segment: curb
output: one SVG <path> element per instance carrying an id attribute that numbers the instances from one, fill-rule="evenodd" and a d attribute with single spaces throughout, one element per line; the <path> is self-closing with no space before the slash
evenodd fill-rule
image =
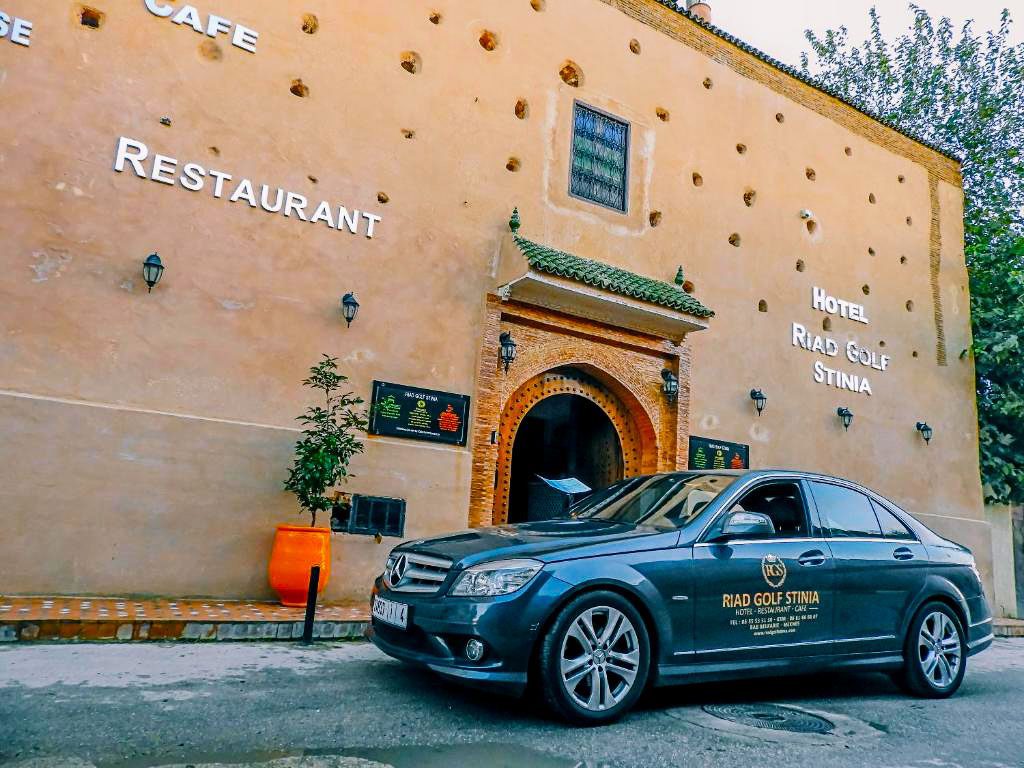
<path id="1" fill-rule="evenodd" d="M 136 642 L 159 641 L 253 641 L 294 640 L 302 637 L 303 621 L 269 622 L 196 622 L 168 621 L 100 622 L 68 621 L 22 621 L 13 623 L 0 624 L 0 643 L 29 642 Z M 362 640 L 369 621 L 334 622 L 330 621 L 314 621 L 313 638 L 323 640 Z"/>
<path id="2" fill-rule="evenodd" d="M 1024 637 L 1024 620 L 1004 619 L 995 619 L 993 623 L 993 633 L 995 637 L 1008 638 L 1017 638 Z"/>

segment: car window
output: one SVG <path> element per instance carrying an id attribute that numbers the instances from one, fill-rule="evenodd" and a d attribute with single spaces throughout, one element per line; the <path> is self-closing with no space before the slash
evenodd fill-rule
<path id="1" fill-rule="evenodd" d="M 764 514 L 771 520 L 775 529 L 775 538 L 802 538 L 808 536 L 808 523 L 804 501 L 798 484 L 794 482 L 770 482 L 761 484 L 747 492 L 729 508 L 729 512 L 743 511 Z M 723 515 L 717 523 L 724 525 L 726 515 Z"/>
<path id="2" fill-rule="evenodd" d="M 596 519 L 666 528 L 677 528 L 689 522 L 716 496 L 737 478 L 731 476 L 690 474 L 667 474 L 632 479 L 608 488 L 580 502 L 569 510 L 572 517 Z"/>
<path id="3" fill-rule="evenodd" d="M 812 491 L 823 524 L 830 532 L 832 537 L 882 537 L 881 528 L 873 510 L 870 499 L 860 492 L 847 488 L 831 484 L 812 481 Z"/>
<path id="4" fill-rule="evenodd" d="M 882 535 L 887 538 L 902 539 L 916 539 L 915 535 L 909 531 L 905 525 L 890 511 L 886 508 L 872 499 L 871 504 L 878 520 L 881 528 Z"/>

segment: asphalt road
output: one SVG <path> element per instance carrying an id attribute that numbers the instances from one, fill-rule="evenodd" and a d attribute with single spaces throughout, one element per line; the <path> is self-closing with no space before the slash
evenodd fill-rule
<path id="1" fill-rule="evenodd" d="M 27 645 L 0 647 L 0 761 L 38 768 L 60 765 L 137 766 L 239 763 L 271 768 L 348 768 L 373 766 L 545 768 L 657 766 L 850 766 L 935 768 L 1024 766 L 1024 641 L 1002 640 L 970 662 L 964 687 L 951 701 L 922 701 L 905 697 L 883 674 L 827 675 L 662 689 L 648 694 L 639 709 L 614 726 L 577 730 L 546 719 L 535 704 L 463 689 L 391 660 L 365 644 L 324 644 L 308 648 L 286 643 L 73 645 Z M 777 703 L 820 714 L 836 726 L 829 735 L 799 735 L 739 725 L 706 713 L 704 705 Z"/>

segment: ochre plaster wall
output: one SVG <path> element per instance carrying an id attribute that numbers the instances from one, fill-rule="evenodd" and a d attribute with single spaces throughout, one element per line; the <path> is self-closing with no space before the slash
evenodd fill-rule
<path id="1" fill-rule="evenodd" d="M 220 58 L 209 58 L 208 38 L 149 14 L 141 0 L 104 0 L 99 30 L 79 25 L 76 3 L 5 0 L 4 11 L 34 21 L 31 48 L 0 42 L 0 216 L 5 224 L 0 250 L 0 510 L 13 535 L 0 547 L 0 591 L 267 596 L 265 568 L 275 521 L 300 521 L 293 499 L 281 490 L 306 393 L 297 383 L 321 353 L 335 354 L 364 397 L 374 378 L 471 394 L 497 418 L 482 372 L 499 323 L 486 304 L 492 270 L 513 204 L 522 211 L 523 233 L 537 241 L 669 281 L 680 263 L 717 318 L 666 359 L 693 352 L 689 409 L 691 433 L 751 443 L 752 463 L 824 470 L 862 480 L 973 548 L 988 571 L 990 546 L 981 504 L 974 402 L 968 306 L 962 249 L 962 203 L 955 164 L 761 63 L 649 1 L 551 0 L 537 13 L 527 0 L 409 0 L 400 4 L 210 0 L 198 6 L 260 31 L 256 55 L 219 40 Z M 488 426 L 475 423 L 472 444 L 458 449 L 374 437 L 355 463 L 351 491 L 407 497 L 410 538 L 465 526 L 479 463 L 471 451 Z M 111 170 L 118 138 L 144 140 L 151 151 L 384 216 L 372 240 L 231 203 Z M 572 101 L 577 98 L 632 122 L 630 212 L 624 216 L 567 197 L 567 169 Z M 869 373 L 875 396 L 849 394 L 811 381 L 814 355 L 790 345 L 790 322 L 820 329 L 823 315 L 810 309 L 811 286 L 866 305 L 869 327 L 834 318 L 834 339 L 852 338 L 893 356 L 889 371 Z M 336 536 L 330 597 L 363 596 L 392 542 Z M 140 280 L 141 260 L 159 250 L 168 272 L 151 295 Z M 350 330 L 337 317 L 338 298 L 354 289 L 363 307 Z M 582 87 L 570 88 L 557 75 L 567 59 L 582 68 Z M 758 419 L 746 394 L 755 385 L 769 394 L 768 409 Z M 419 53 L 422 69 L 412 75 L 399 66 L 403 51 Z M 936 428 L 927 448 L 912 428 L 922 418 Z M 857 414 L 846 435 L 834 415 L 840 404 Z M 486 52 L 477 41 L 485 28 L 497 34 L 497 49 Z M 320 17 L 317 35 L 301 32 L 303 13 Z M 819 230 L 810 237 L 798 212 L 811 209 Z M 310 95 L 298 99 L 288 88 L 300 77 Z M 518 98 L 530 104 L 524 121 L 513 113 Z"/>

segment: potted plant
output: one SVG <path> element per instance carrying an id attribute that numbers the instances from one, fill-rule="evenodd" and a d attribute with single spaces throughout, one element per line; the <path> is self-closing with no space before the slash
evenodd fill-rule
<path id="1" fill-rule="evenodd" d="M 285 489 L 294 493 L 302 509 L 311 515 L 311 527 L 282 524 L 277 527 L 269 567 L 270 586 L 277 592 L 282 604 L 288 606 L 305 606 L 311 567 L 320 565 L 319 593 L 324 590 L 328 581 L 330 566 L 330 527 L 316 527 L 317 513 L 329 511 L 333 502 L 324 495 L 327 488 L 346 481 L 349 476 L 348 464 L 353 456 L 363 451 L 364 446 L 357 433 L 367 430 L 366 415 L 358 408 L 364 401 L 350 392 L 341 392 L 348 379 L 337 372 L 337 359 L 324 354 L 322 361 L 310 369 L 310 374 L 302 385 L 323 393 L 324 405 L 310 406 L 297 420 L 304 425 L 301 438 L 296 442 L 294 463 L 284 484 Z"/>

